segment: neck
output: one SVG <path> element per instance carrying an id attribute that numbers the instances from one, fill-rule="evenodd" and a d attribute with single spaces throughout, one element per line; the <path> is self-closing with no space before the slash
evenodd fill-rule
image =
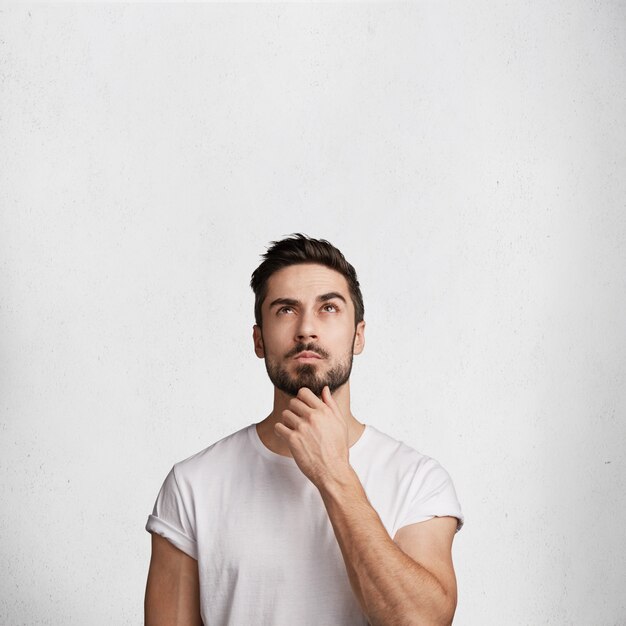
<path id="1" fill-rule="evenodd" d="M 274 431 L 274 427 L 277 422 L 282 421 L 282 411 L 289 408 L 289 402 L 292 397 L 274 387 L 274 400 L 272 412 L 261 422 L 257 424 L 257 431 L 264 445 L 277 454 L 291 457 L 292 455 L 285 441 L 277 436 Z M 350 390 L 349 381 L 331 393 L 339 408 L 342 416 L 348 427 L 349 435 L 349 445 L 352 446 L 360 437 L 365 427 L 353 416 L 350 409 Z"/>

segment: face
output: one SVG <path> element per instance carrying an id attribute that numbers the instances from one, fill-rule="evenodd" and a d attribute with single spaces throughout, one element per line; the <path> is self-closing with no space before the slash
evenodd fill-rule
<path id="1" fill-rule="evenodd" d="M 353 354 L 360 354 L 364 345 L 364 320 L 355 326 L 354 319 L 354 308 L 345 277 L 338 272 L 319 264 L 300 264 L 284 268 L 273 274 L 268 281 L 268 293 L 262 305 L 262 329 L 255 325 L 253 335 L 256 355 L 265 360 L 268 375 L 274 386 L 290 396 L 295 396 L 301 387 L 307 387 L 320 397 L 325 384 L 333 392 L 347 382 L 351 373 Z"/>

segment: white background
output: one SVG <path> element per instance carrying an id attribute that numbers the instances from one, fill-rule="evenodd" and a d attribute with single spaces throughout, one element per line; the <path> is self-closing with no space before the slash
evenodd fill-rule
<path id="1" fill-rule="evenodd" d="M 151 536 L 143 529 L 160 486 L 171 465 L 270 412 L 272 395 L 263 364 L 252 352 L 253 296 L 247 281 L 269 242 L 296 231 L 331 240 L 357 268 L 365 299 L 367 347 L 352 370 L 353 412 L 357 417 L 440 461 L 453 477 L 467 522 L 453 543 L 460 598 L 455 622 L 458 626 L 568 624 L 596 626 L 626 624 L 625 576 L 626 242 L 626 4 L 588 1 L 309 5 L 43 5 L 0 7 L 0 502 L 0 624 L 100 625 L 141 623 Z"/>

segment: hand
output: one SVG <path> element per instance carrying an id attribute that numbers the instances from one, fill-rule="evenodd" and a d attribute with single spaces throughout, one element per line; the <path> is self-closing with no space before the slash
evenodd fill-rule
<path id="1" fill-rule="evenodd" d="M 332 396 L 328 386 L 324 386 L 321 400 L 309 388 L 301 387 L 296 397 L 289 400 L 289 409 L 282 411 L 282 422 L 277 422 L 274 428 L 276 434 L 285 440 L 300 470 L 319 488 L 326 479 L 334 477 L 349 466 L 349 436 L 348 427 L 337 404 Z"/>

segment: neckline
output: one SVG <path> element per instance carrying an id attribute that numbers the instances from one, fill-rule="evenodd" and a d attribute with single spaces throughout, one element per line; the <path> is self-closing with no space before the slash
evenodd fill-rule
<path id="1" fill-rule="evenodd" d="M 272 462 L 287 465 L 291 465 L 299 470 L 294 458 L 282 455 L 272 451 L 264 444 L 260 438 L 256 428 L 256 423 L 253 423 L 247 427 L 249 438 L 254 448 L 265 458 Z M 352 460 L 354 454 L 363 447 L 364 440 L 368 438 L 371 428 L 368 424 L 364 424 L 364 428 L 360 436 L 354 444 L 349 449 L 349 455 Z"/>

